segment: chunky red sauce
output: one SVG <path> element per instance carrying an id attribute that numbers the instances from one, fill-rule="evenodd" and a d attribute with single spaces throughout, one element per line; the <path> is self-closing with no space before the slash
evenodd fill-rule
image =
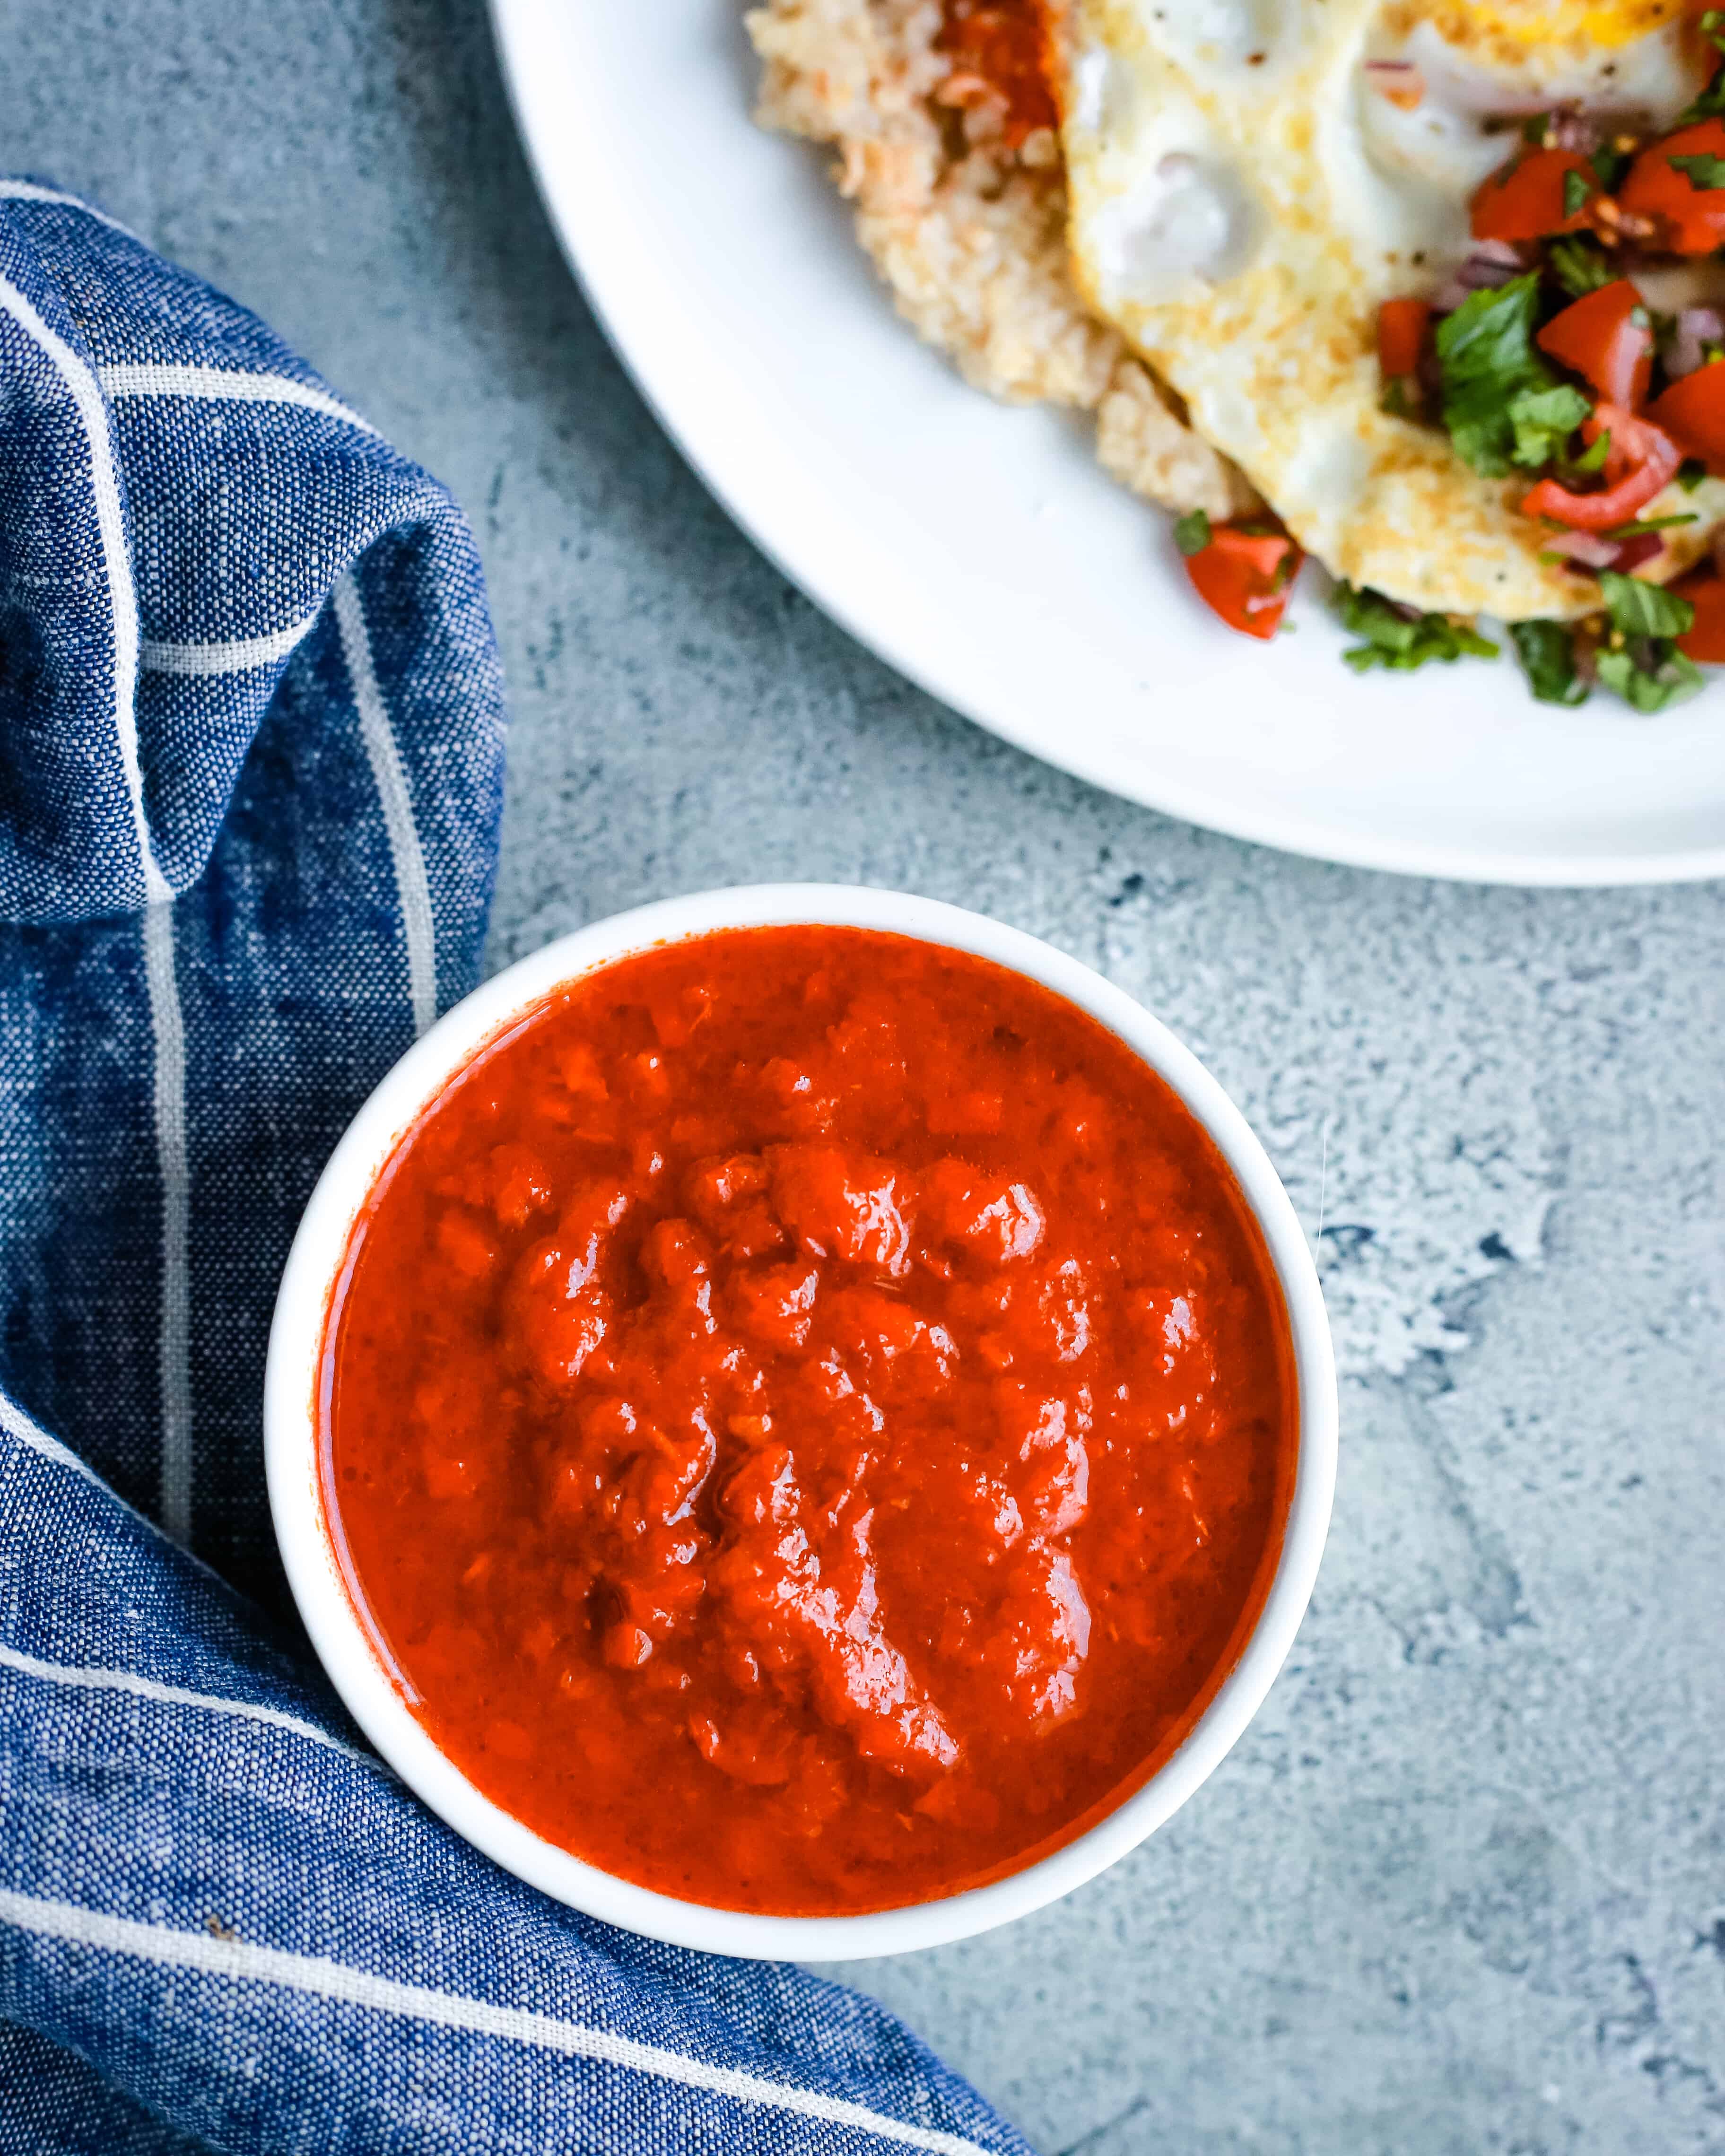
<path id="1" fill-rule="evenodd" d="M 1058 116 L 1048 66 L 1049 0 L 945 0 L 938 48 L 950 55 L 952 65 L 938 93 L 942 102 L 961 107 L 990 105 L 1000 114 L 1001 137 L 1009 148 L 1019 148 L 1031 134 L 1058 126 Z"/>
<path id="2" fill-rule="evenodd" d="M 830 1913 L 914 1902 L 1013 1870 L 1078 1832 L 1168 1755 L 1239 1653 L 1274 1569 L 1296 1444 L 1291 1353 L 1281 1296 L 1256 1230 L 1214 1145 L 1172 1092 L 1111 1033 L 1051 993 L 979 959 L 860 930 L 798 927 L 727 932 L 649 951 L 552 997 L 456 1078 L 403 1140 L 357 1227 L 330 1322 L 321 1408 L 325 1473 L 355 1595 L 429 1732 L 482 1790 L 543 1835 L 616 1874 L 687 1899 L 756 1911 Z"/>

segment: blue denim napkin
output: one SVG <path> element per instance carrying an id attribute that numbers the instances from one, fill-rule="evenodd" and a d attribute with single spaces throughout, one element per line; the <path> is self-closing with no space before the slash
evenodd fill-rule
<path id="1" fill-rule="evenodd" d="M 578 1917 L 513 1881 L 451 1835 L 363 1750 L 292 1625 L 267 1518 L 259 1426 L 265 1337 L 278 1272 L 315 1175 L 358 1101 L 421 1029 L 476 981 L 495 862 L 502 773 L 501 682 L 476 557 L 460 511 L 254 319 L 85 205 L 44 184 L 0 180 L 0 2151 L 367 2152 L 1024 2151 L 1024 2143 L 889 2015 L 799 1972 L 665 1949 Z"/>

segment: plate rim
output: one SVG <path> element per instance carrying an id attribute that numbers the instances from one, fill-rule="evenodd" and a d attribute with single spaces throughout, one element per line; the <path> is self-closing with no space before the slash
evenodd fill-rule
<path id="1" fill-rule="evenodd" d="M 589 170 L 590 184 L 567 196 L 552 172 L 552 143 L 565 162 L 579 157 L 580 128 L 553 127 L 551 78 L 532 64 L 557 34 L 560 0 L 487 0 L 506 95 L 541 203 L 565 259 L 613 353 L 657 422 L 714 500 L 788 583 L 851 637 L 906 679 L 978 728 L 1110 795 L 1199 828 L 1315 861 L 1415 877 L 1517 888 L 1583 889 L 1672 885 L 1725 878 L 1725 844 L 1643 853 L 1539 854 L 1373 836 L 1348 825 L 1327 826 L 1309 811 L 1283 816 L 1246 808 L 1200 784 L 1127 779 L 1104 755 L 1035 737 L 1011 715 L 983 711 L 937 657 L 911 645 L 890 621 L 823 573 L 820 563 L 799 559 L 773 513 L 770 488 L 752 490 L 746 471 L 721 471 L 704 429 L 693 423 L 679 387 L 682 372 L 639 330 L 627 265 L 607 244 L 604 210 L 613 197 L 602 169 Z"/>

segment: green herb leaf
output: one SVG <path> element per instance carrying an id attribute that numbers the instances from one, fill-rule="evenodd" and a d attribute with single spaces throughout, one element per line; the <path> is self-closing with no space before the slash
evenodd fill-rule
<path id="1" fill-rule="evenodd" d="M 1701 191 L 1711 191 L 1725 187 L 1725 159 L 1709 153 L 1671 156 L 1666 161 L 1672 168 L 1686 173 L 1692 187 Z"/>
<path id="2" fill-rule="evenodd" d="M 1725 66 L 1721 67 L 1696 100 L 1672 122 L 1669 132 L 1675 132 L 1708 118 L 1725 115 Z M 1701 29 L 1722 53 L 1725 54 L 1725 13 L 1710 9 L 1700 18 Z"/>
<path id="3" fill-rule="evenodd" d="M 1660 711 L 1697 693 L 1703 681 L 1699 670 L 1673 642 L 1693 625 L 1694 605 L 1668 590 L 1633 577 L 1604 570 L 1599 581 L 1615 635 L 1611 645 L 1599 652 L 1595 664 L 1599 679 L 1640 713 Z"/>
<path id="4" fill-rule="evenodd" d="M 1681 465 L 1677 476 L 1678 483 L 1686 492 L 1693 493 L 1707 476 L 1707 467 L 1700 459 L 1688 459 Z"/>
<path id="5" fill-rule="evenodd" d="M 1636 711 L 1651 715 L 1695 696 L 1704 684 L 1700 669 L 1683 654 L 1662 644 L 1655 648 L 1651 665 L 1638 664 L 1630 650 L 1601 650 L 1595 661 L 1599 680 L 1625 699 Z"/>
<path id="6" fill-rule="evenodd" d="M 1174 525 L 1173 534 L 1176 544 L 1182 554 L 1189 557 L 1201 552 L 1211 544 L 1212 534 L 1209 516 L 1201 509 L 1197 509 L 1180 517 Z"/>
<path id="7" fill-rule="evenodd" d="M 1577 679 L 1572 633 L 1568 624 L 1556 620 L 1541 619 L 1511 624 L 1509 631 L 1535 700 L 1574 708 L 1588 701 L 1588 686 Z"/>
<path id="8" fill-rule="evenodd" d="M 1393 671 L 1412 671 L 1432 660 L 1450 663 L 1465 655 L 1497 658 L 1499 648 L 1468 627 L 1436 612 L 1409 617 L 1378 591 L 1357 589 L 1344 583 L 1337 585 L 1332 603 L 1346 629 L 1366 640 L 1342 654 L 1353 670 L 1363 673 L 1379 666 Z"/>
<path id="9" fill-rule="evenodd" d="M 1444 420 L 1459 455 L 1484 477 L 1506 476 L 1511 470 L 1517 446 L 1516 427 L 1509 414 L 1510 402 L 1522 390 L 1551 388 L 1558 380 L 1532 346 L 1539 300 L 1539 276 L 1532 272 L 1501 287 L 1474 292 L 1439 325 L 1435 344 L 1442 375 Z"/>
<path id="10" fill-rule="evenodd" d="M 1515 393 L 1506 408 L 1513 433 L 1512 459 L 1517 465 L 1538 470 L 1557 459 L 1569 436 L 1593 411 L 1592 404 L 1579 390 L 1563 382 L 1548 388 L 1528 387 Z"/>
<path id="11" fill-rule="evenodd" d="M 1573 217 L 1583 209 L 1597 188 L 1584 174 L 1572 169 L 1564 174 L 1563 190 L 1563 202 L 1565 218 Z"/>
<path id="12" fill-rule="evenodd" d="M 1627 155 L 1608 144 L 1602 144 L 1592 152 L 1589 161 L 1598 177 L 1600 187 L 1609 192 L 1615 189 L 1630 162 Z"/>
<path id="13" fill-rule="evenodd" d="M 1655 518 L 1638 520 L 1614 527 L 1604 534 L 1606 538 L 1615 541 L 1694 523 L 1699 520 L 1695 513 L 1681 513 Z"/>
<path id="14" fill-rule="evenodd" d="M 1603 468 L 1609 454 L 1611 444 L 1611 434 L 1609 428 L 1602 430 L 1590 447 L 1574 461 L 1572 469 L 1578 472 L 1595 472 Z"/>
<path id="15" fill-rule="evenodd" d="M 1552 241 L 1547 251 L 1547 267 L 1569 296 L 1579 299 L 1615 281 L 1618 274 L 1609 263 L 1601 247 L 1591 239 L 1579 235 Z"/>
<path id="16" fill-rule="evenodd" d="M 1638 578 L 1603 569 L 1599 578 L 1606 608 L 1613 626 L 1628 638 L 1647 637 L 1671 639 L 1686 633 L 1693 626 L 1695 610 L 1692 603 L 1661 587 Z"/>

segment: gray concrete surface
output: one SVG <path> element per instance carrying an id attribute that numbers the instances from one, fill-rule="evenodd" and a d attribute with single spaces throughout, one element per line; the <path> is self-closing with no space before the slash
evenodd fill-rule
<path id="1" fill-rule="evenodd" d="M 1000 747 L 900 681 L 792 593 L 691 479 L 622 377 L 563 270 L 516 147 L 476 0 L 0 0 L 0 163 L 80 189 L 270 318 L 352 399 L 456 489 L 479 530 L 511 680 L 516 732 L 493 956 L 501 963 L 580 921 L 660 894 L 771 875 L 906 885 L 997 913 L 1088 958 L 1170 1018 L 1229 1083 L 1265 1135 L 1321 1246 L 1346 1372 L 1340 1501 L 1325 1573 L 1292 1663 L 1245 1743 L 1186 1812 L 1136 1856 L 1063 1905 L 984 1941 L 855 1970 L 1051 2152 L 1558 2156 L 1725 2150 L 1725 1460 L 1722 1460 L 1722 892 L 1532 895 L 1399 881 L 1258 852 L 1117 803 Z"/>

